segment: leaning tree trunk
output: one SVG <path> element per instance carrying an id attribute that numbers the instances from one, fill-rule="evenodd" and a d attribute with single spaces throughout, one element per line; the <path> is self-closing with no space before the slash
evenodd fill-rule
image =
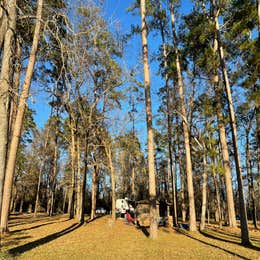
<path id="1" fill-rule="evenodd" d="M 3 195 L 3 201 L 1 215 L 1 232 L 8 232 L 8 220 L 12 186 L 15 167 L 16 158 L 20 139 L 23 121 L 24 114 L 26 107 L 26 103 L 29 93 L 30 86 L 34 69 L 34 68 L 40 35 L 41 23 L 42 12 L 43 6 L 43 0 L 38 0 L 37 9 L 35 29 L 33 39 L 32 47 L 30 53 L 29 59 L 23 85 L 18 108 L 16 119 L 14 124 L 13 133 L 9 150 L 9 155 L 6 168 L 6 172 L 4 188 Z"/>
<path id="2" fill-rule="evenodd" d="M 176 64 L 177 76 L 179 93 L 182 122 L 183 128 L 184 140 L 186 160 L 186 166 L 187 182 L 189 201 L 189 213 L 190 231 L 197 231 L 196 222 L 195 204 L 194 197 L 193 179 L 192 172 L 192 166 L 189 136 L 189 131 L 187 118 L 185 104 L 184 100 L 183 85 L 182 73 L 181 72 L 180 57 L 178 47 L 176 31 L 175 27 L 174 10 L 174 5 L 172 1 L 171 0 L 170 7 L 171 18 L 172 30 L 172 34 L 175 52 L 176 58 L 175 62 Z"/>
<path id="3" fill-rule="evenodd" d="M 141 0 L 140 3 L 141 23 L 142 45 L 143 62 L 144 78 L 145 95 L 146 111 L 147 134 L 148 150 L 148 161 L 149 183 L 149 189 L 150 211 L 150 239 L 156 239 L 158 235 L 157 232 L 158 227 L 157 226 L 157 220 L 156 197 L 156 185 L 154 157 L 154 144 L 153 137 L 152 116 L 151 101 L 150 84 L 150 80 L 148 58 L 148 50 L 147 35 L 146 12 L 146 5 L 145 0 Z"/>
<path id="4" fill-rule="evenodd" d="M 13 52 L 14 38 L 14 34 L 16 30 L 17 11 L 16 8 L 16 0 L 9 0 L 7 5 L 6 3 L 4 12 L 2 7 L 1 5 L 1 10 L 5 13 L 7 9 L 8 15 L 8 26 L 5 30 L 1 31 L 1 37 L 3 38 L 4 44 L 2 56 L 2 60 L 0 78 L 0 140 L 0 194 L 0 211 L 1 211 L 3 200 L 3 195 L 5 176 L 5 170 L 7 157 L 8 137 L 8 119 L 9 115 L 8 111 L 9 105 L 9 91 L 11 91 L 12 71 L 14 53 Z M 3 15 L 3 19 L 7 19 L 4 14 Z M 2 214 L 0 214 L 0 218 L 2 218 Z"/>
<path id="5" fill-rule="evenodd" d="M 226 93 L 229 111 L 230 122 L 232 135 L 233 146 L 234 150 L 234 154 L 236 169 L 238 188 L 239 197 L 240 215 L 241 238 L 243 246 L 250 244 L 246 209 L 244 197 L 243 185 L 242 176 L 238 146 L 237 135 L 236 125 L 236 121 L 232 98 L 231 90 L 224 56 L 224 51 L 221 42 L 220 30 L 219 25 L 218 16 L 218 12 L 216 8 L 215 0 L 211 0 L 212 7 L 214 11 L 214 18 L 216 34 L 217 34 L 218 48 L 220 62 Z"/>

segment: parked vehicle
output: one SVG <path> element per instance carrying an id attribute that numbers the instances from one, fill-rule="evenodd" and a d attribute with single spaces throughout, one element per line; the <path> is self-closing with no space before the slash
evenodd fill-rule
<path id="1" fill-rule="evenodd" d="M 130 210 L 130 208 L 126 197 L 125 199 L 117 199 L 116 202 L 116 214 L 122 216 L 120 217 L 124 217 L 125 214 L 127 210 Z"/>
<path id="2" fill-rule="evenodd" d="M 106 209 L 102 208 L 104 207 L 99 207 L 97 208 L 96 209 L 96 214 L 101 215 L 105 215 L 107 213 Z"/>

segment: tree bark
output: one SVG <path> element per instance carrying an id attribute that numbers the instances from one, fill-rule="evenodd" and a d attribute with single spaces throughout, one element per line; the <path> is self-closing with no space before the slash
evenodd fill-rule
<path id="1" fill-rule="evenodd" d="M 147 132 L 148 152 L 148 161 L 149 183 L 149 189 L 150 211 L 150 239 L 156 239 L 158 235 L 157 228 L 158 230 L 157 223 L 156 197 L 156 185 L 154 157 L 154 143 L 153 138 L 152 115 L 151 102 L 150 83 L 150 79 L 148 59 L 148 50 L 147 35 L 146 12 L 146 5 L 145 0 L 141 0 L 140 3 L 141 23 L 142 45 L 143 64 L 144 78 L 145 95 L 146 113 Z"/>
<path id="2" fill-rule="evenodd" d="M 16 119 L 14 125 L 14 129 L 9 150 L 10 150 L 8 159 L 7 163 L 5 181 L 3 195 L 3 201 L 1 215 L 1 232 L 8 232 L 8 224 L 9 208 L 10 204 L 11 194 L 15 164 L 21 133 L 24 114 L 26 107 L 26 103 L 29 93 L 30 86 L 34 69 L 34 67 L 40 34 L 41 24 L 42 11 L 43 7 L 43 0 L 38 0 L 37 9 L 35 29 L 33 39 L 32 47 L 30 53 L 28 64 L 22 89 L 21 95 L 19 100 L 19 104 Z"/>
<path id="3" fill-rule="evenodd" d="M 186 159 L 186 168 L 187 182 L 189 201 L 189 215 L 190 231 L 197 231 L 196 222 L 195 204 L 194 197 L 193 179 L 192 170 L 192 166 L 190 146 L 189 137 L 189 131 L 187 118 L 185 104 L 184 100 L 183 85 L 182 73 L 181 72 L 180 57 L 178 47 L 176 31 L 175 26 L 174 9 L 174 5 L 172 1 L 171 0 L 170 7 L 171 18 L 172 30 L 173 41 L 175 52 L 176 58 L 175 62 L 176 64 L 177 76 L 179 95 L 180 101 L 180 105 L 184 138 L 185 151 Z"/>
<path id="4" fill-rule="evenodd" d="M 234 109 L 233 104 L 231 91 L 225 60 L 224 55 L 224 51 L 221 42 L 220 30 L 219 26 L 218 15 L 218 11 L 216 8 L 215 0 L 211 0 L 212 7 L 214 11 L 215 30 L 217 35 L 218 47 L 219 56 L 223 78 L 224 83 L 226 92 L 229 111 L 230 122 L 232 134 L 232 138 L 233 144 L 234 154 L 236 169 L 238 187 L 239 197 L 240 219 L 241 235 L 242 245 L 249 245 L 250 243 L 248 228 L 246 208 L 245 204 L 243 186 L 242 175 L 240 163 L 240 159 L 238 147 L 237 137 L 236 122 Z"/>
<path id="5" fill-rule="evenodd" d="M 8 8 L 6 8 L 6 2 L 8 2 L 8 0 L 6 1 L 1 1 L 0 14 L 0 56 L 2 53 L 4 44 L 4 40 L 6 32 L 8 27 L 6 26 L 8 25 L 7 22 L 8 21 L 6 13 L 7 13 Z M 9 2 L 11 2 L 10 0 Z"/>
<path id="6" fill-rule="evenodd" d="M 1 72 L 0 77 L 0 139 L 0 193 L 0 210 L 2 209 L 3 201 L 3 195 L 5 176 L 5 171 L 7 160 L 8 136 L 8 132 L 9 102 L 9 91 L 11 90 L 12 76 L 12 71 L 14 52 L 13 53 L 14 34 L 16 30 L 17 11 L 16 8 L 16 0 L 9 0 L 5 7 L 9 15 L 8 20 L 8 27 L 3 31 L 1 36 L 4 40 L 4 44 L 2 56 Z M 4 215 L 0 214 L 0 218 L 2 219 Z"/>

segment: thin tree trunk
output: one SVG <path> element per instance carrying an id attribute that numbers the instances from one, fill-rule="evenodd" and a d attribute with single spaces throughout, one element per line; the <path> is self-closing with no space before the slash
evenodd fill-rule
<path id="1" fill-rule="evenodd" d="M 154 157 L 154 143 L 153 138 L 152 115 L 151 102 L 150 83 L 150 79 L 148 59 L 148 50 L 147 35 L 146 12 L 146 5 L 145 0 L 141 0 L 140 3 L 141 23 L 142 45 L 143 62 L 144 80 L 145 93 L 146 113 L 147 131 L 148 153 L 148 160 L 149 182 L 149 189 L 150 211 L 150 239 L 156 239 L 158 235 L 157 232 L 158 227 L 157 226 L 157 220 L 156 197 L 156 185 Z"/>
<path id="2" fill-rule="evenodd" d="M 234 154 L 236 169 L 238 188 L 239 195 L 240 217 L 241 237 L 241 241 L 243 245 L 249 245 L 250 243 L 248 228 L 246 209 L 244 197 L 243 185 L 239 154 L 237 138 L 236 122 L 234 108 L 233 106 L 231 90 L 224 56 L 224 51 L 221 42 L 220 30 L 219 26 L 218 15 L 218 11 L 216 8 L 215 0 L 211 0 L 212 7 L 214 11 L 215 30 L 216 30 L 218 45 L 219 56 L 223 78 L 224 83 L 227 97 L 229 112 L 230 122 L 232 134 L 232 138 L 233 144 Z"/>
<path id="3" fill-rule="evenodd" d="M 14 34 L 16 30 L 16 23 L 17 15 L 16 4 L 16 0 L 9 0 L 7 4 L 5 4 L 5 8 L 9 14 L 8 19 L 8 26 L 5 32 L 1 32 L 3 33 L 1 37 L 4 38 L 4 46 L 2 55 L 2 59 L 0 79 L 0 141 L 0 195 L 0 210 L 2 209 L 3 201 L 3 195 L 4 187 L 6 162 L 7 158 L 8 138 L 8 124 L 9 110 L 9 91 L 11 90 L 12 72 L 13 59 L 14 55 L 13 50 Z M 0 214 L 0 218 L 2 219 L 4 215 Z M 3 8 L 0 9 L 3 10 Z"/>
<path id="4" fill-rule="evenodd" d="M 97 187 L 97 182 L 98 170 L 98 166 L 96 163 L 94 166 L 94 169 L 92 177 L 92 190 L 91 199 L 92 203 L 91 212 L 91 219 L 94 219 L 95 218 L 96 204 Z"/>
<path id="5" fill-rule="evenodd" d="M 72 118 L 70 118 L 71 123 L 70 121 L 71 140 L 70 146 L 71 164 L 71 180 L 69 194 L 68 211 L 69 217 L 70 219 L 74 218 L 74 209 L 75 191 L 75 130 L 75 126 Z"/>
<path id="6" fill-rule="evenodd" d="M 116 203 L 115 184 L 115 173 L 112 158 L 112 154 L 110 144 L 105 144 L 106 155 L 107 155 L 109 166 L 111 178 L 111 183 L 112 199 L 111 197 L 112 203 L 112 220 L 116 221 L 116 207 L 115 203 Z"/>
<path id="7" fill-rule="evenodd" d="M 42 174 L 45 163 L 46 158 L 46 154 L 47 146 L 49 138 L 50 130 L 50 126 L 47 130 L 46 138 L 45 138 L 43 150 L 43 158 L 41 158 L 39 173 L 38 177 L 37 188 L 35 203 L 34 216 L 35 217 L 37 216 L 37 212 L 39 204 L 40 189 L 41 183 Z M 52 117 L 52 110 L 50 114 Z"/>
<path id="8" fill-rule="evenodd" d="M 8 232 L 8 223 L 9 209 L 13 179 L 14 172 L 16 159 L 22 127 L 24 114 L 26 107 L 26 103 L 29 93 L 30 86 L 34 69 L 34 67 L 40 34 L 41 24 L 42 11 L 43 7 L 43 0 L 38 0 L 37 9 L 35 29 L 33 39 L 32 47 L 30 53 L 29 59 L 21 94 L 16 118 L 14 125 L 14 129 L 9 150 L 10 151 L 7 163 L 5 181 L 3 195 L 3 201 L 1 215 L 1 232 Z"/>
<path id="9" fill-rule="evenodd" d="M 56 186 L 56 180 L 58 168 L 57 166 L 58 160 L 58 138 L 59 126 L 59 122 L 56 122 L 55 127 L 55 136 L 54 149 L 53 164 L 52 162 L 53 168 L 52 167 L 51 185 L 51 193 L 50 210 L 49 215 L 52 216 L 54 211 L 54 198 Z M 58 116 L 57 117 L 58 119 Z"/>
<path id="10" fill-rule="evenodd" d="M 135 160 L 134 155 L 133 157 L 131 153 L 130 155 L 130 161 L 132 164 L 131 179 L 131 199 L 134 200 L 135 200 L 136 195 L 135 190 L 135 180 L 136 176 L 135 167 Z"/>
<path id="11" fill-rule="evenodd" d="M 22 195 L 19 208 L 19 213 L 22 213 L 23 211 L 23 206 L 24 200 Z"/>
<path id="12" fill-rule="evenodd" d="M 76 140 L 77 148 L 77 217 L 79 220 L 80 223 L 82 212 L 82 193 L 81 195 L 82 191 L 81 176 L 81 166 L 80 149 L 80 139 L 78 135 Z"/>
<path id="13" fill-rule="evenodd" d="M 202 179 L 203 177 L 202 190 L 202 200 L 201 217 L 200 226 L 200 230 L 204 230 L 205 228 L 206 215 L 207 201 L 207 170 L 206 153 L 206 149 L 204 145 L 203 156 L 203 174 Z"/>
<path id="14" fill-rule="evenodd" d="M 81 203 L 82 203 L 81 208 L 82 208 L 81 212 L 81 216 L 80 223 L 84 223 L 85 204 L 86 198 L 85 200 L 86 194 L 86 181 L 87 177 L 88 163 L 88 132 L 85 137 L 85 143 L 84 160 L 84 168 L 83 172 L 82 181 L 81 196 L 82 194 Z"/>
<path id="15" fill-rule="evenodd" d="M 254 181 L 252 169 L 251 156 L 249 144 L 249 132 L 250 128 L 246 130 L 246 166 L 248 178 L 249 198 L 249 203 L 250 201 L 252 202 L 248 204 L 250 205 L 251 203 L 252 208 L 250 208 L 252 213 L 252 218 L 254 227 L 257 229 L 257 223 L 256 206 L 255 202 L 254 185 Z"/>
<path id="16" fill-rule="evenodd" d="M 186 166 L 187 182 L 189 201 L 189 215 L 190 231 L 197 231 L 196 222 L 195 204 L 194 197 L 193 179 L 192 172 L 192 166 L 190 146 L 189 137 L 189 131 L 187 118 L 185 104 L 184 99 L 183 86 L 183 82 L 181 70 L 180 60 L 177 41 L 176 31 L 175 27 L 174 10 L 174 5 L 172 1 L 171 0 L 170 7 L 171 19 L 172 29 L 172 33 L 174 46 L 176 58 L 175 62 L 176 62 L 177 77 L 178 83 L 180 103 L 180 105 L 182 120 L 184 139 L 185 150 L 186 158 Z"/>

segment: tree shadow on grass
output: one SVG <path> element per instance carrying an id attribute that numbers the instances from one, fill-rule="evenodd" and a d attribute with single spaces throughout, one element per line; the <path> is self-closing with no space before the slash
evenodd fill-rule
<path id="1" fill-rule="evenodd" d="M 41 224 L 27 228 L 14 230 L 9 232 L 11 233 L 9 234 L 13 234 L 29 230 L 32 230 L 43 226 L 50 225 L 58 223 L 60 223 L 65 222 L 70 220 L 68 219 L 61 221 L 48 222 L 43 224 Z"/>
<path id="2" fill-rule="evenodd" d="M 45 244 L 54 240 L 71 232 L 74 231 L 82 225 L 82 224 L 75 223 L 69 227 L 61 231 L 50 235 L 39 239 L 28 243 L 11 249 L 7 252 L 10 254 L 14 257 L 19 255 L 34 248 Z"/>
<path id="3" fill-rule="evenodd" d="M 215 228 L 209 228 L 209 230 L 214 232 L 228 236 L 233 238 L 235 237 L 239 239 L 241 238 L 241 235 L 238 234 L 233 232 L 228 231 Z M 252 235 L 250 235 L 250 239 L 254 241 L 255 242 L 260 242 L 260 238 Z"/>
<path id="4" fill-rule="evenodd" d="M 227 253 L 240 258 L 246 260 L 250 260 L 250 258 L 245 257 L 239 254 L 226 249 L 219 246 L 211 243 L 209 242 L 204 241 L 198 238 L 196 238 L 186 232 L 181 230 L 182 229 L 176 229 L 176 231 L 190 238 L 202 243 L 206 245 L 211 246 L 215 248 L 219 249 Z"/>
<path id="5" fill-rule="evenodd" d="M 201 234 L 206 237 L 209 238 L 221 241 L 230 243 L 235 244 L 239 246 L 242 246 L 247 248 L 252 249 L 256 251 L 260 251 L 260 247 L 258 247 L 254 245 L 249 245 L 245 246 L 241 244 L 238 242 L 227 239 L 222 238 L 217 236 L 217 233 L 216 235 L 210 234 L 209 233 L 204 231 L 200 231 Z M 229 234 L 224 233 L 227 235 Z"/>
<path id="6" fill-rule="evenodd" d="M 107 215 L 98 215 L 93 218 L 91 219 L 90 217 L 87 221 L 86 219 L 86 223 L 90 223 L 98 219 L 106 216 Z"/>
<path id="7" fill-rule="evenodd" d="M 136 227 L 137 229 L 141 230 L 143 234 L 147 237 L 151 236 L 150 235 L 150 233 L 148 231 L 146 226 L 141 226 L 137 220 Z"/>

